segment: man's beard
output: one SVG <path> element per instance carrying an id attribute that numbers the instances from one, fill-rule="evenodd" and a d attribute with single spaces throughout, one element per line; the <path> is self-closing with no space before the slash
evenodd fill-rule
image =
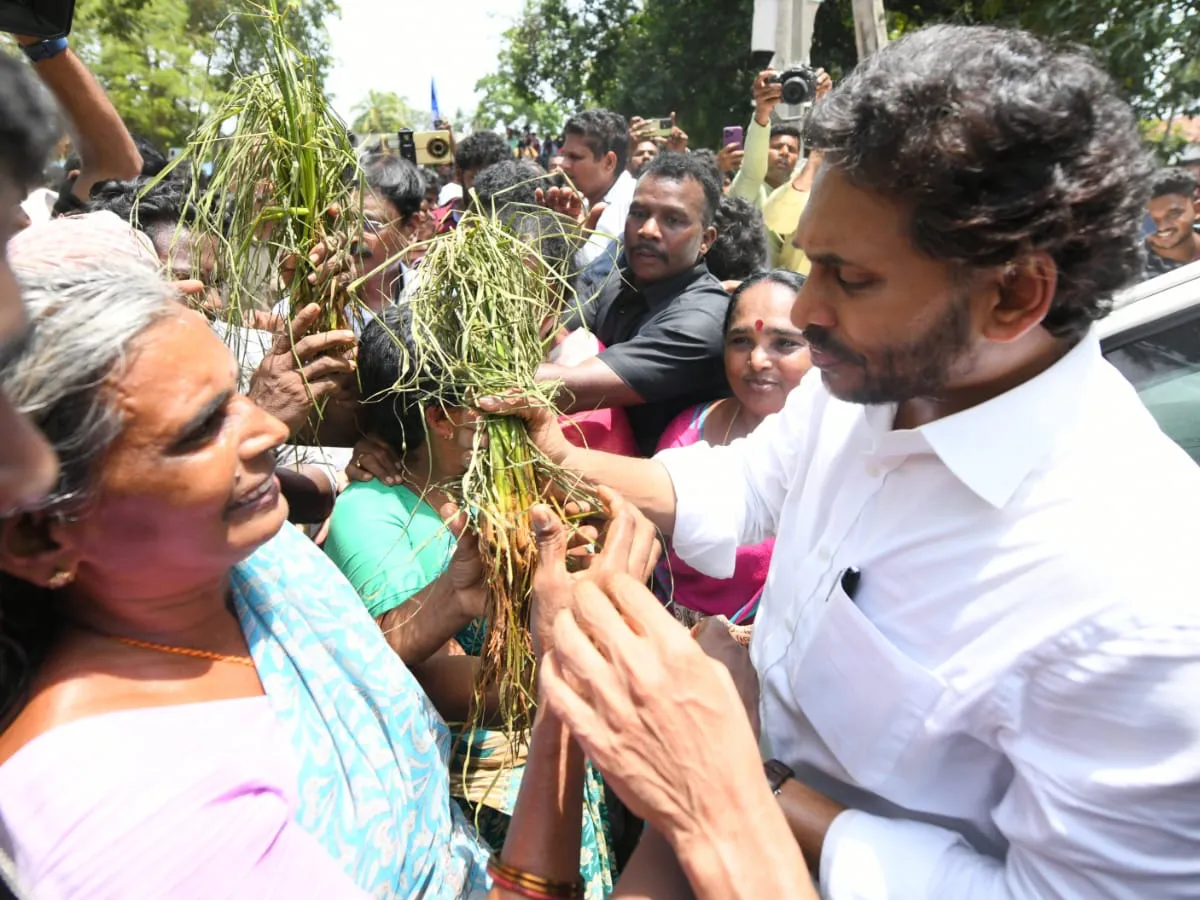
<path id="1" fill-rule="evenodd" d="M 965 374 L 972 365 L 967 355 L 970 345 L 969 299 L 965 292 L 954 298 L 942 317 L 924 334 L 913 341 L 884 348 L 875 363 L 843 346 L 822 326 L 810 326 L 804 330 L 804 336 L 813 349 L 830 355 L 863 373 L 861 383 L 846 393 L 833 392 L 842 401 L 866 405 L 899 404 L 917 397 L 940 397 L 952 376 Z"/>

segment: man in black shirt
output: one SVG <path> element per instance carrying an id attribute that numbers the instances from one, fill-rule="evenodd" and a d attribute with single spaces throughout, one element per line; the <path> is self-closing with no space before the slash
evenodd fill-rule
<path id="1" fill-rule="evenodd" d="M 713 399 L 728 392 L 723 367 L 723 322 L 730 298 L 707 269 L 703 258 L 717 237 L 713 223 L 722 195 L 713 168 L 682 154 L 666 153 L 654 160 L 639 179 L 624 230 L 625 263 L 595 298 L 586 303 L 567 321 L 567 327 L 587 327 L 606 348 L 596 357 L 572 368 L 547 364 L 538 371 L 540 380 L 561 380 L 560 406 L 571 412 L 608 407 L 625 407 L 640 451 L 650 456 L 669 421 L 686 407 Z"/>

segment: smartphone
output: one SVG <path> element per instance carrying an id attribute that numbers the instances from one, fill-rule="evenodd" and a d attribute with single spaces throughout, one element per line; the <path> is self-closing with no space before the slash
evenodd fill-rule
<path id="1" fill-rule="evenodd" d="M 670 117 L 658 117 L 644 120 L 655 126 L 647 134 L 651 137 L 669 137 L 672 133 L 673 128 Z"/>
<path id="2" fill-rule="evenodd" d="M 722 149 L 732 144 L 737 144 L 738 149 L 744 149 L 744 129 L 740 126 L 728 126 L 723 129 L 722 145 Z"/>

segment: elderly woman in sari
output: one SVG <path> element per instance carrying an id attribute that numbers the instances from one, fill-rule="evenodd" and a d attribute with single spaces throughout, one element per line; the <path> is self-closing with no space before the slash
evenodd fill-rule
<path id="1" fill-rule="evenodd" d="M 126 229 L 67 257 L 42 251 L 85 226 L 52 223 L 12 255 L 34 328 L 30 342 L 0 369 L 0 389 L 46 436 L 61 460 L 57 480 L 43 501 L 0 520 L 0 814 L 11 832 L 17 865 L 36 897 L 483 897 L 489 886 L 486 847 L 450 801 L 447 770 L 449 734 L 430 702 L 380 634 L 352 587 L 311 543 L 286 523 L 272 454 L 288 429 L 236 392 L 237 364 L 200 315 L 185 308 Z M 578 872 L 583 759 L 554 719 L 543 715 L 535 725 L 522 798 L 509 838 L 511 862 L 574 882 Z M 464 564 L 451 590 L 476 592 L 481 573 Z M 629 565 L 646 575 L 653 540 L 642 537 Z M 538 618 L 534 632 L 542 649 L 548 627 Z"/>

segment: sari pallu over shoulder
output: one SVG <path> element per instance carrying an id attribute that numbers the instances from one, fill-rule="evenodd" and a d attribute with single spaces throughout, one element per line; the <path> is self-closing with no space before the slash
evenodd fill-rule
<path id="1" fill-rule="evenodd" d="M 288 524 L 279 535 L 233 571 L 232 590 L 237 611 L 267 696 L 300 761 L 298 823 L 319 842 L 363 890 L 378 898 L 481 898 L 487 893 L 486 850 L 449 796 L 449 731 L 415 680 L 385 642 L 352 586 L 319 549 Z"/>

